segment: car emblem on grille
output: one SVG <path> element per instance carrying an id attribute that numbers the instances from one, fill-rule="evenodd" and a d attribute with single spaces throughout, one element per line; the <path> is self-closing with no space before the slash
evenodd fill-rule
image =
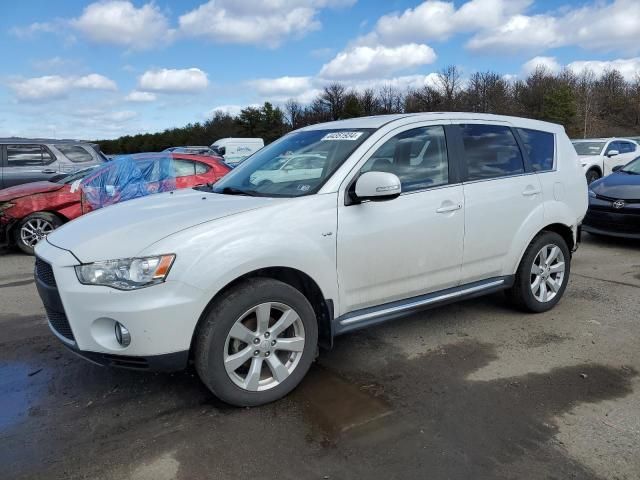
<path id="1" fill-rule="evenodd" d="M 625 205 L 625 201 L 623 200 L 617 200 L 613 202 L 612 206 L 617 209 L 620 209 L 624 207 Z"/>

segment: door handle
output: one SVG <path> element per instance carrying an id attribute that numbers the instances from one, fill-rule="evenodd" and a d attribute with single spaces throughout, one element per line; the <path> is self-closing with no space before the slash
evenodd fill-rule
<path id="1" fill-rule="evenodd" d="M 437 209 L 435 213 L 446 213 L 458 210 L 462 208 L 462 204 L 447 204 L 449 205 L 444 205 Z"/>
<path id="2" fill-rule="evenodd" d="M 41 171 L 41 173 L 48 174 L 52 174 L 56 173 L 56 170 L 52 169 L 45 169 Z"/>
<path id="3" fill-rule="evenodd" d="M 532 186 L 528 186 L 522 193 L 523 196 L 533 196 L 538 194 L 541 193 L 541 190 Z"/>

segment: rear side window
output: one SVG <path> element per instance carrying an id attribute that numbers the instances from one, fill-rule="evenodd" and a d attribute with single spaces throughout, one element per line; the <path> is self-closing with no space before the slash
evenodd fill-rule
<path id="1" fill-rule="evenodd" d="M 554 134 L 537 130 L 518 128 L 518 132 L 528 156 L 529 160 L 534 171 L 539 172 L 552 170 L 554 166 L 554 153 L 555 143 Z"/>
<path id="2" fill-rule="evenodd" d="M 467 167 L 467 180 L 478 180 L 496 178 L 524 173 L 524 162 L 519 146 L 510 128 L 498 125 L 469 124 L 460 125 L 465 153 L 465 159 Z"/>
<path id="3" fill-rule="evenodd" d="M 209 168 L 206 164 L 199 162 L 194 162 L 195 164 L 195 172 L 197 175 L 206 173 L 207 171 L 208 173 Z"/>
<path id="4" fill-rule="evenodd" d="M 49 164 L 54 160 L 49 152 L 39 145 L 7 145 L 7 156 L 8 166 L 40 166 Z"/>
<path id="5" fill-rule="evenodd" d="M 175 159 L 173 162 L 174 171 L 175 173 L 175 177 L 182 177 L 191 176 L 195 174 L 195 166 L 194 162 L 187 160 L 181 160 Z"/>
<path id="6" fill-rule="evenodd" d="M 93 158 L 89 151 L 82 147 L 77 145 L 56 145 L 56 148 L 67 158 L 71 161 L 77 163 L 89 162 L 93 160 Z"/>

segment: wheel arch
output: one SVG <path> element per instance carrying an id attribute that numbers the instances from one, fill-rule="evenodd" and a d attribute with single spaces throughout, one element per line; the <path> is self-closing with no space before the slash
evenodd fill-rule
<path id="1" fill-rule="evenodd" d="M 333 300 L 325 298 L 324 294 L 316 281 L 306 273 L 296 268 L 280 266 L 271 266 L 253 270 L 242 275 L 229 282 L 216 293 L 210 300 L 200 316 L 192 335 L 190 349 L 192 353 L 199 327 L 207 316 L 214 302 L 223 296 L 230 289 L 250 278 L 269 278 L 278 280 L 291 286 L 304 295 L 313 307 L 318 325 L 318 344 L 323 348 L 330 349 L 333 345 L 333 326 L 334 309 Z"/>

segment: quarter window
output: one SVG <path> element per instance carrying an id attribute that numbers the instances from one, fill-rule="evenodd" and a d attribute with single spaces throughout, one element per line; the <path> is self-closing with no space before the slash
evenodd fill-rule
<path id="1" fill-rule="evenodd" d="M 431 126 L 418 128 L 403 132 L 391 138 L 376 151 L 363 167 L 361 172 L 374 171 L 380 171 L 394 173 L 400 179 L 403 192 L 415 191 L 448 183 L 448 159 L 445 135 L 443 126 Z"/>
<path id="2" fill-rule="evenodd" d="M 521 152 L 514 136 L 510 128 L 505 126 L 476 124 L 460 125 L 465 153 L 465 159 L 467 167 L 467 180 L 476 180 L 496 178 L 524 173 L 524 164 Z"/>
<path id="3" fill-rule="evenodd" d="M 53 159 L 48 151 L 44 150 L 40 145 L 7 145 L 7 159 L 9 166 L 41 166 L 51 163 Z"/>
<path id="4" fill-rule="evenodd" d="M 554 165 L 554 134 L 537 130 L 519 128 L 518 133 L 526 151 L 533 170 L 537 172 L 552 170 Z"/>
<path id="5" fill-rule="evenodd" d="M 175 177 L 183 177 L 190 176 L 195 174 L 195 167 L 194 162 L 186 160 L 179 160 L 177 159 L 173 161 L 174 171 Z"/>
<path id="6" fill-rule="evenodd" d="M 80 146 L 76 145 L 56 145 L 56 148 L 67 158 L 72 162 L 77 163 L 89 162 L 93 160 L 92 155 L 84 148 Z"/>
<path id="7" fill-rule="evenodd" d="M 195 164 L 195 172 L 197 175 L 204 174 L 209 171 L 209 167 L 205 164 L 200 162 L 194 162 Z"/>

